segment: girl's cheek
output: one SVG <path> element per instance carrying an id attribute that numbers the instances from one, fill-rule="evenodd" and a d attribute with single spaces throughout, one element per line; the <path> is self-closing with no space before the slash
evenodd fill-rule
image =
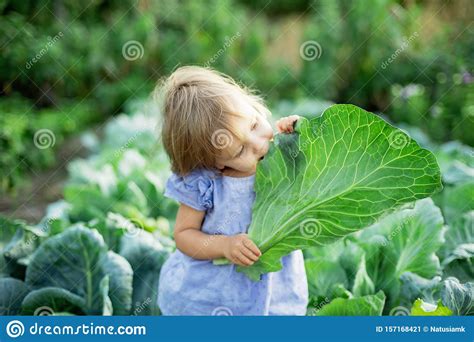
<path id="1" fill-rule="evenodd" d="M 265 130 L 265 137 L 268 137 L 268 139 L 272 139 L 273 137 L 273 131 L 272 127 L 268 122 L 268 124 Z"/>

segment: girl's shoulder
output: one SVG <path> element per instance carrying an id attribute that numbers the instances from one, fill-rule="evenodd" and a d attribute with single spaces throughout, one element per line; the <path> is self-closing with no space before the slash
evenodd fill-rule
<path id="1" fill-rule="evenodd" d="M 215 186 L 215 181 L 218 176 L 217 171 L 200 168 L 192 171 L 185 175 L 172 174 L 167 181 L 164 195 L 167 197 L 172 198 L 199 211 L 205 211 L 211 209 L 213 206 L 213 197 Z"/>
<path id="2" fill-rule="evenodd" d="M 192 180 L 198 178 L 205 178 L 214 179 L 218 177 L 218 173 L 217 170 L 214 170 L 202 168 L 196 168 L 187 174 L 183 176 L 182 177 L 187 180 Z"/>

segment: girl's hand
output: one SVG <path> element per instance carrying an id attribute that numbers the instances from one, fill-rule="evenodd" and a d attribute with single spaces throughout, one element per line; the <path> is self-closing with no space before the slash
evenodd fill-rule
<path id="1" fill-rule="evenodd" d="M 239 235 L 229 236 L 224 247 L 224 256 L 230 261 L 235 264 L 242 266 L 249 266 L 253 264 L 261 255 L 260 251 L 253 241 L 249 238 L 247 234 L 237 234 Z"/>
<path id="2" fill-rule="evenodd" d="M 293 128 L 293 124 L 301 117 L 297 115 L 293 115 L 279 119 L 276 123 L 276 126 L 278 130 L 279 133 L 292 133 L 294 129 Z"/>

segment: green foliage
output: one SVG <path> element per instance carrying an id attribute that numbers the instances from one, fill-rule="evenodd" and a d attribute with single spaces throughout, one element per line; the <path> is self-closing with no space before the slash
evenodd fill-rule
<path id="1" fill-rule="evenodd" d="M 161 267 L 169 254 L 158 241 L 154 239 L 153 235 L 141 230 L 137 237 L 126 237 L 122 240 L 120 254 L 127 259 L 131 266 L 134 274 L 133 283 L 132 307 L 131 311 L 133 315 L 159 315 L 160 311 L 157 304 L 159 278 Z"/>
<path id="2" fill-rule="evenodd" d="M 382 289 L 387 297 L 383 314 L 397 315 L 418 314 L 436 314 L 437 307 L 446 314 L 448 309 L 455 315 L 473 315 L 474 304 L 472 288 L 474 284 L 472 249 L 472 207 L 473 189 L 470 174 L 474 171 L 471 161 L 472 149 L 454 141 L 439 146 L 412 127 L 404 126 L 412 137 L 433 149 L 441 167 L 444 190 L 433 197 L 439 208 L 429 199 L 418 201 L 413 206 L 394 213 L 380 220 L 375 224 L 361 232 L 333 245 L 305 250 L 306 263 L 311 302 L 309 310 L 321 310 L 321 296 L 325 296 L 325 304 L 336 298 L 357 298 L 361 295 L 373 294 Z M 317 286 L 330 274 L 338 274 L 344 281 L 335 286 L 339 290 L 329 293 Z M 362 283 L 363 292 L 358 291 L 358 283 Z M 374 289 L 370 293 L 370 283 L 374 283 Z M 325 266 L 328 262 L 333 266 L 330 272 L 331 267 Z M 410 310 L 416 301 L 414 311 Z"/>
<path id="3" fill-rule="evenodd" d="M 470 25 L 467 18 L 452 18 L 450 22 L 443 22 L 436 15 L 445 8 L 445 4 L 441 4 L 437 13 L 420 2 L 401 5 L 398 1 L 387 0 L 353 1 L 337 1 L 323 0 L 313 2 L 310 16 L 300 43 L 317 41 L 317 58 L 305 60 L 299 78 L 303 85 L 306 97 L 318 97 L 337 102 L 350 102 L 368 109 L 376 108 L 390 115 L 393 120 L 406 122 L 420 127 L 438 142 L 457 139 L 470 145 L 474 144 L 471 132 L 474 126 L 473 37 L 465 28 Z M 428 25 L 436 26 L 436 31 L 428 33 Z"/>
<path id="4" fill-rule="evenodd" d="M 400 284 L 399 279 L 405 272 L 412 272 L 424 277 L 432 277 L 441 273 L 440 261 L 435 253 L 442 246 L 444 230 L 441 212 L 430 199 L 417 201 L 413 209 L 404 209 L 387 217 L 361 233 L 358 241 L 366 241 L 361 244 L 367 255 L 367 262 L 368 274 L 375 284 L 375 288 L 384 290 L 389 298 L 388 303 L 393 305 L 392 300 L 398 297 Z"/>
<path id="5" fill-rule="evenodd" d="M 306 263 L 311 302 L 310 308 L 320 309 L 318 298 L 324 295 L 329 302 L 337 298 L 357 298 L 363 295 L 372 295 L 381 290 L 387 295 L 383 313 L 393 315 L 421 314 L 428 315 L 439 314 L 472 315 L 474 306 L 472 286 L 474 286 L 472 238 L 472 188 L 470 182 L 466 182 L 463 178 L 447 178 L 451 181 L 457 179 L 458 184 L 446 186 L 438 199 L 442 208 L 437 208 L 431 199 L 418 200 L 414 205 L 388 215 L 370 227 L 331 246 L 305 250 Z M 329 293 L 318 285 L 324 279 L 330 279 L 327 274 L 336 275 L 345 282 L 334 280 L 335 287 L 345 287 Z M 461 154 L 452 152 L 451 164 Z M 458 147 L 462 152 L 465 148 L 458 144 Z"/>
<path id="6" fill-rule="evenodd" d="M 170 73 L 179 65 L 191 64 L 209 66 L 230 74 L 246 84 L 268 89 L 276 85 L 281 90 L 287 86 L 284 82 L 279 83 L 283 71 L 274 72 L 281 67 L 260 58 L 264 53 L 266 39 L 265 20 L 253 17 L 232 0 L 196 2 L 189 0 L 177 3 L 171 0 L 156 2 L 139 2 L 132 0 L 117 2 L 91 2 L 84 8 L 69 0 L 59 4 L 6 1 L 0 9 L 0 44 L 3 48 L 0 63 L 0 81 L 2 88 L 0 103 L 0 191 L 12 191 L 18 188 L 29 170 L 36 172 L 55 163 L 54 153 L 68 135 L 82 131 L 85 127 L 119 111 L 128 99 L 147 97 L 159 78 Z M 33 143 L 34 134 L 40 129 L 49 129 L 55 136 L 55 148 L 37 149 Z M 243 28 L 242 23 L 252 20 L 252 29 Z M 253 65 L 247 69 L 237 68 L 238 65 Z"/>
<path id="7" fill-rule="evenodd" d="M 78 159 L 69 165 L 70 178 L 65 190 L 65 199 L 49 205 L 45 216 L 37 225 L 30 225 L 23 221 L 0 218 L 0 275 L 0 305 L 5 314 L 16 314 L 81 315 L 88 314 L 111 315 L 155 315 L 160 313 L 157 303 L 158 280 L 161 267 L 170 252 L 174 249 L 169 222 L 163 215 L 172 218 L 176 212 L 176 204 L 162 197 L 163 181 L 169 174 L 169 165 L 162 150 L 156 146 L 154 129 L 156 119 L 144 113 L 146 105 L 140 105 L 140 110 L 130 116 L 119 116 L 106 125 L 101 143 L 91 132 L 84 136 L 85 144 L 95 151 L 88 159 Z"/>
<path id="8" fill-rule="evenodd" d="M 55 159 L 55 153 L 66 137 L 75 134 L 100 118 L 88 102 L 64 104 L 58 108 L 35 109 L 34 104 L 20 97 L 16 96 L 11 98 L 0 97 L 0 147 L 1 151 L 0 156 L 0 192 L 15 190 L 24 182 L 24 174 L 31 171 L 35 173 L 44 168 L 53 166 Z M 41 133 L 43 129 L 50 131 L 47 133 Z"/>
<path id="9" fill-rule="evenodd" d="M 305 61 L 301 75 L 301 80 L 313 96 L 329 99 L 337 102 L 350 100 L 350 102 L 366 107 L 388 87 L 391 82 L 397 82 L 390 76 L 379 74 L 378 70 L 382 70 L 382 64 L 400 45 L 403 41 L 404 36 L 409 36 L 412 32 L 418 12 L 414 9 L 409 11 L 391 0 L 372 0 L 367 2 L 337 1 L 324 0 L 313 2 L 313 10 L 302 41 L 316 40 L 322 49 L 319 58 L 313 60 Z M 409 70 L 399 70 L 409 75 L 414 71 L 413 66 L 409 66 Z"/>
<path id="10" fill-rule="evenodd" d="M 49 239 L 36 250 L 28 266 L 25 280 L 26 284 L 32 288 L 37 289 L 52 287 L 69 291 L 69 302 L 74 302 L 78 295 L 82 300 L 82 310 L 88 314 L 102 314 L 104 302 L 110 298 L 116 314 L 128 314 L 131 308 L 132 280 L 133 272 L 127 261 L 122 257 L 112 252 L 107 252 L 107 247 L 101 235 L 96 231 L 79 225 L 69 229 L 62 233 Z M 100 289 L 105 276 L 110 282 L 110 293 L 104 294 Z M 50 298 L 53 294 L 53 290 L 43 297 Z M 62 293 L 56 293 L 63 298 Z"/>
<path id="11" fill-rule="evenodd" d="M 267 13 L 273 15 L 278 15 L 287 14 L 293 12 L 303 12 L 308 10 L 311 4 L 312 0 L 281 0 L 273 1 L 269 2 L 264 0 L 239 0 L 239 2 L 259 12 Z"/>
<path id="12" fill-rule="evenodd" d="M 155 120 L 147 113 L 157 113 L 146 102 L 129 103 L 130 115 L 121 115 L 107 123 L 102 139 L 91 133 L 84 134 L 83 142 L 91 151 L 90 157 L 69 163 L 69 177 L 65 191 L 66 199 L 49 205 L 44 219 L 34 225 L 18 220 L 0 218 L 0 306 L 5 314 L 29 314 L 82 315 L 91 313 L 100 314 L 155 315 L 161 313 L 156 302 L 160 269 L 174 247 L 171 229 L 177 204 L 162 197 L 163 183 L 169 174 L 169 163 L 154 139 Z M 360 232 L 347 234 L 342 240 L 329 236 L 328 226 L 322 226 L 326 240 L 317 240 L 319 246 L 304 250 L 310 296 L 308 315 L 364 315 L 401 314 L 418 313 L 418 298 L 424 303 L 420 308 L 444 307 L 455 315 L 473 315 L 472 198 L 470 148 L 455 142 L 438 146 L 412 127 L 404 127 L 409 134 L 433 150 L 440 161 L 444 190 L 432 198 L 409 203 L 382 218 L 377 214 L 376 223 Z M 351 162 L 350 156 L 361 158 L 360 151 L 349 144 L 341 145 L 346 139 L 344 128 L 351 127 L 356 136 L 374 125 L 386 135 L 395 132 L 404 138 L 391 143 L 407 143 L 400 149 L 393 149 L 386 139 L 376 140 L 372 147 L 384 148 L 386 161 L 396 151 L 403 162 L 404 152 L 411 151 L 414 156 L 432 157 L 430 153 L 420 148 L 413 140 L 375 116 L 352 106 L 334 106 L 320 117 L 319 109 L 309 110 L 311 119 L 302 121 L 297 127 L 297 134 L 277 137 L 276 145 L 264 161 L 288 165 L 282 161 L 291 149 L 291 137 L 312 138 L 290 160 L 299 161 L 295 165 L 304 167 L 310 144 L 316 144 L 321 154 L 312 155 L 312 162 L 324 158 L 332 162 L 311 172 L 326 170 L 327 177 L 336 175 L 335 167 L 343 173 L 342 161 Z M 332 137 L 330 128 L 341 129 L 331 158 L 326 158 L 325 149 L 319 145 Z M 436 178 L 435 186 L 439 186 L 438 168 L 428 175 Z M 362 153 L 362 160 L 373 166 L 377 158 L 365 159 Z M 366 219 L 355 227 L 360 229 L 373 220 Z M 356 111 L 349 115 L 347 111 L 334 112 L 338 107 Z M 410 175 L 414 171 L 403 164 L 404 173 Z M 350 193 L 333 204 L 342 205 Z M 372 122 L 372 126 L 363 126 L 363 119 Z M 346 120 L 358 117 L 357 124 Z M 317 217 L 330 213 L 326 208 Z M 315 124 L 319 129 L 308 131 Z M 380 189 L 385 189 L 382 183 L 377 183 Z"/>
<path id="13" fill-rule="evenodd" d="M 416 201 L 415 207 L 402 210 L 389 215 L 376 224 L 342 242 L 320 248 L 309 249 L 305 251 L 307 273 L 311 302 L 318 303 L 318 298 L 324 297 L 329 303 L 338 298 L 357 298 L 383 291 L 387 297 L 384 308 L 384 314 L 407 314 L 415 301 L 421 297 L 430 309 L 437 305 L 439 301 L 451 311 L 458 315 L 472 314 L 474 303 L 472 296 L 473 278 L 472 274 L 463 279 L 458 272 L 457 278 L 453 277 L 450 269 L 440 262 L 436 253 L 443 250 L 442 240 L 445 230 L 440 212 L 430 199 Z M 325 286 L 335 289 L 342 286 L 345 290 L 340 289 L 329 292 L 318 284 L 326 280 L 331 283 Z M 460 271 L 472 272 L 472 264 L 465 263 L 458 265 Z M 320 307 L 316 304 L 311 304 L 309 308 Z M 413 314 L 420 314 L 419 307 Z M 442 281 L 441 275 L 447 279 Z"/>
<path id="14" fill-rule="evenodd" d="M 391 94 L 392 96 L 390 113 L 394 120 L 406 122 L 421 127 L 433 137 L 437 141 L 445 141 L 453 139 L 458 139 L 473 146 L 474 142 L 470 133 L 474 128 L 474 83 L 466 79 L 472 76 L 466 71 L 464 71 L 464 77 L 460 72 L 453 75 L 449 85 L 441 84 L 442 91 L 436 88 L 427 88 L 426 86 L 418 84 L 410 84 L 403 87 L 397 84 L 391 86 Z M 442 77 L 448 77 L 444 73 Z M 466 80 L 462 80 L 463 76 Z"/>
<path id="15" fill-rule="evenodd" d="M 402 283 L 402 290 L 400 294 L 401 304 L 409 306 L 413 303 L 413 307 L 417 309 L 415 312 L 420 311 L 421 304 L 425 303 L 430 310 L 435 310 L 436 306 L 442 308 L 443 306 L 450 310 L 453 315 L 474 315 L 474 294 L 473 290 L 474 282 L 468 282 L 464 284 L 460 283 L 458 279 L 451 276 L 441 282 L 441 277 L 438 276 L 431 279 L 425 279 L 413 273 L 407 272 L 400 279 Z M 430 313 L 425 308 L 425 314 Z"/>
<path id="16" fill-rule="evenodd" d="M 88 221 L 94 219 L 105 219 L 108 212 L 118 213 L 137 222 L 143 228 L 151 231 L 155 229 L 169 230 L 160 219 L 151 219 L 163 216 L 171 219 L 177 208 L 174 202 L 167 200 L 162 193 L 164 189 L 164 181 L 170 173 L 166 157 L 161 147 L 156 144 L 156 119 L 145 114 L 139 112 L 132 116 L 120 115 L 106 126 L 104 138 L 100 146 L 92 146 L 92 148 L 100 150 L 99 154 L 91 156 L 87 159 L 78 159 L 70 163 L 68 167 L 70 178 L 65 188 L 65 200 L 71 204 L 70 218 L 73 222 L 80 221 Z"/>
<path id="17" fill-rule="evenodd" d="M 122 228 L 117 222 L 110 222 L 107 228 L 99 227 L 100 231 L 93 229 L 96 223 L 92 222 L 87 225 L 77 223 L 58 234 L 47 236 L 42 244 L 30 250 L 25 262 L 26 276 L 15 274 L 16 279 L 8 277 L 8 272 L 15 260 L 9 259 L 7 264 L 10 268 L 2 270 L 6 275 L 0 279 L 0 303 L 4 314 L 16 314 L 37 315 L 39 310 L 47 308 L 48 312 L 42 314 L 55 315 L 71 314 L 128 315 L 160 314 L 156 303 L 159 272 L 173 245 L 164 248 L 155 236 L 136 227 L 131 229 L 133 223 L 124 219 Z M 107 230 L 116 232 L 115 239 L 111 240 Z M 3 249 L 3 256 L 9 255 L 8 249 Z M 120 251 L 120 255 L 113 251 Z"/>
<path id="18" fill-rule="evenodd" d="M 21 281 L 17 279 L 5 277 L 0 279 L 0 315 L 16 315 L 20 314 L 21 310 L 21 306 L 23 299 L 28 293 L 28 287 Z"/>
<path id="19" fill-rule="evenodd" d="M 368 316 L 380 316 L 384 307 L 385 297 L 384 292 L 380 291 L 376 294 L 355 298 L 337 298 L 324 306 L 315 314 L 318 316 L 361 316 L 359 315 Z"/>
<path id="20" fill-rule="evenodd" d="M 266 36 L 266 19 L 255 17 L 234 0 L 194 2 L 189 0 L 178 2 L 167 0 L 156 2 L 139 2 L 132 0 L 117 2 L 91 2 L 85 9 L 74 1 L 69 0 L 56 4 L 46 3 L 42 6 L 29 2 L 20 4 L 8 0 L 0 13 L 2 21 L 0 42 L 4 48 L 0 68 L 3 82 L 8 84 L 7 93 L 17 91 L 45 105 L 53 105 L 66 98 L 89 99 L 94 102 L 99 112 L 116 112 L 128 98 L 146 96 L 160 77 L 175 69 L 177 65 L 194 64 L 211 66 L 237 77 L 247 84 L 257 82 L 269 89 L 281 78 L 282 72 L 270 72 L 275 66 L 260 58 L 265 50 Z M 124 46 L 131 41 L 139 42 L 139 54 L 124 58 Z M 245 70 L 237 70 L 238 64 L 252 66 Z M 252 23 L 252 27 L 243 27 L 246 22 Z M 23 32 L 19 35 L 17 27 L 23 27 Z M 36 87 L 31 87 L 31 80 L 35 81 Z"/>
<path id="21" fill-rule="evenodd" d="M 345 1 L 259 1 L 233 0 L 196 2 L 189 0 L 179 2 L 168 0 L 153 2 L 131 0 L 116 2 L 91 2 L 85 8 L 70 0 L 57 3 L 6 0 L 0 7 L 0 44 L 3 50 L 0 65 L 0 81 L 2 88 L 0 101 L 0 190 L 13 192 L 24 182 L 24 175 L 30 171 L 36 172 L 55 163 L 54 154 L 65 138 L 123 109 L 127 100 L 147 96 L 161 76 L 167 75 L 180 65 L 192 64 L 213 67 L 236 78 L 240 83 L 259 89 L 273 105 L 283 100 L 300 101 L 300 97 L 319 98 L 337 102 L 348 102 L 368 108 L 385 112 L 394 120 L 418 125 L 437 141 L 457 140 L 472 145 L 474 91 L 473 86 L 473 40 L 464 18 L 452 18 L 447 21 L 438 20 L 444 3 L 436 14 L 429 12 L 433 7 L 420 2 L 401 3 L 395 0 Z M 40 150 L 32 144 L 35 132 L 47 128 L 57 137 L 54 148 Z M 305 41 L 317 41 L 322 51 L 316 60 L 306 60 L 298 54 L 298 49 Z M 297 35 L 285 43 L 292 47 L 285 58 L 275 56 L 273 46 L 290 28 Z M 434 18 L 437 29 L 432 35 L 424 27 L 426 10 Z M 279 17 L 297 12 L 289 27 L 279 24 Z M 136 53 L 126 52 L 132 42 Z M 301 23 L 305 29 L 301 36 L 297 28 Z M 284 106 L 278 115 L 287 114 Z M 457 9 L 456 3 L 445 6 Z M 315 115 L 323 111 L 315 108 Z"/>
<path id="22" fill-rule="evenodd" d="M 421 299 L 417 299 L 414 304 L 411 310 L 411 315 L 414 316 L 448 316 L 452 315 L 452 311 L 447 307 L 443 306 L 441 302 L 438 302 L 437 305 L 426 303 Z"/>
<path id="23" fill-rule="evenodd" d="M 24 315 L 36 315 L 40 314 L 47 315 L 58 315 L 66 313 L 77 315 L 83 315 L 87 313 L 85 299 L 62 288 L 54 287 L 45 287 L 40 289 L 31 291 L 25 296 L 21 305 L 21 313 Z M 40 311 L 46 309 L 45 313 Z M 100 313 L 104 313 L 102 310 Z"/>

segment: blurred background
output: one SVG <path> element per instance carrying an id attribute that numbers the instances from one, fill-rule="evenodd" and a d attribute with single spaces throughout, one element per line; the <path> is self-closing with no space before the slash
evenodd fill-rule
<path id="1" fill-rule="evenodd" d="M 234 77 L 240 82 L 256 89 L 262 94 L 276 117 L 280 115 L 316 113 L 331 102 L 356 104 L 367 110 L 381 113 L 394 122 L 402 122 L 418 128 L 436 142 L 456 140 L 468 145 L 474 145 L 474 93 L 473 74 L 474 46 L 472 1 L 404 1 L 400 0 L 340 1 L 289 0 L 157 1 L 144 0 L 110 1 L 15 1 L 1 0 L 0 5 L 0 43 L 2 57 L 0 63 L 0 190 L 4 195 L 0 201 L 0 211 L 9 213 L 14 209 L 16 216 L 34 219 L 42 215 L 41 203 L 60 197 L 65 165 L 80 152 L 77 136 L 90 128 L 99 133 L 108 119 L 127 110 L 127 103 L 146 98 L 160 77 L 168 74 L 177 66 L 190 64 L 211 66 Z M 46 149 L 35 146 L 35 132 L 38 138 L 55 139 Z M 26 199 L 33 189 L 37 189 L 34 196 Z M 28 201 L 24 208 L 14 208 Z M 26 189 L 19 202 L 15 200 Z"/>

